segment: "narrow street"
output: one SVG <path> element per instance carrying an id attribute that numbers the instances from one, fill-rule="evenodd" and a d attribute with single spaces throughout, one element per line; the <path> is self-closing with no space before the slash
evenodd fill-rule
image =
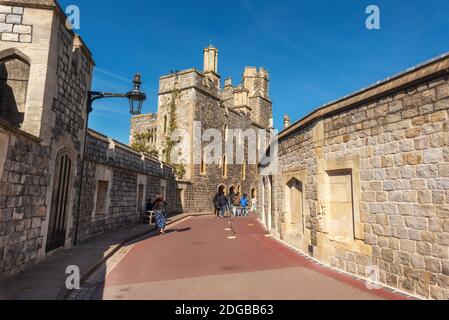
<path id="1" fill-rule="evenodd" d="M 320 266 L 267 236 L 265 231 L 255 217 L 234 219 L 235 239 L 229 238 L 233 233 L 229 229 L 229 221 L 208 217 L 197 217 L 183 220 L 169 228 L 169 233 L 164 236 L 147 236 L 127 245 L 90 277 L 81 290 L 73 293 L 70 299 L 91 300 L 103 299 L 108 300 L 159 300 L 163 299 L 182 300 L 300 300 L 308 299 L 369 300 L 389 299 L 393 300 L 405 298 L 386 290 L 368 290 L 364 282 Z"/>

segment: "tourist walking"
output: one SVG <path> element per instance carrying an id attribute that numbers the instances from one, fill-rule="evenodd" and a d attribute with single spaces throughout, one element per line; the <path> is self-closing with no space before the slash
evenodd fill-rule
<path id="1" fill-rule="evenodd" d="M 254 196 L 253 197 L 251 200 L 251 212 L 254 214 L 258 213 L 257 212 L 257 198 L 258 197 Z"/>
<path id="2" fill-rule="evenodd" d="M 241 213 L 242 216 L 247 216 L 248 214 L 248 195 L 246 194 L 244 194 L 240 201 Z"/>
<path id="3" fill-rule="evenodd" d="M 240 193 L 236 193 L 233 204 L 234 208 L 233 207 L 234 212 L 234 216 L 238 217 L 239 215 L 240 217 L 240 199 L 241 201 Z"/>
<path id="4" fill-rule="evenodd" d="M 220 205 L 219 200 L 220 192 L 222 191 L 220 191 L 216 193 L 213 199 L 214 211 L 214 215 L 215 217 L 219 217 L 220 213 Z"/>
<path id="5" fill-rule="evenodd" d="M 228 201 L 228 207 L 231 215 L 232 213 L 235 217 L 235 211 L 234 202 L 236 194 L 233 188 L 232 190 L 231 188 Z"/>
<path id="6" fill-rule="evenodd" d="M 166 211 L 165 207 L 167 204 L 163 197 L 159 195 L 156 198 L 155 202 L 153 204 L 153 209 L 155 212 L 156 220 L 156 224 L 157 228 L 161 235 L 165 235 L 166 221 Z"/>
<path id="7" fill-rule="evenodd" d="M 217 204 L 219 208 L 219 215 L 217 215 L 221 218 L 224 218 L 224 216 L 226 209 L 227 203 L 228 201 L 226 196 L 224 192 L 222 191 L 220 191 L 217 197 Z"/>

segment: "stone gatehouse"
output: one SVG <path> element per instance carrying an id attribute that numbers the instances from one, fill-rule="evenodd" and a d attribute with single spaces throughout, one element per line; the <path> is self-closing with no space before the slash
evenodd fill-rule
<path id="1" fill-rule="evenodd" d="M 131 144 L 138 134 L 148 133 L 147 144 L 159 153 L 160 158 L 165 160 L 164 153 L 171 135 L 170 129 L 171 125 L 184 133 L 174 147 L 175 158 L 173 162 L 184 166 L 185 173 L 178 177 L 177 197 L 185 212 L 213 212 L 212 200 L 219 187 L 223 187 L 226 191 L 234 190 L 255 197 L 258 189 L 258 179 L 257 160 L 250 162 L 251 156 L 265 150 L 273 129 L 272 104 L 269 94 L 269 72 L 263 68 L 249 67 L 244 68 L 241 84 L 234 86 L 231 78 L 226 79 L 223 88 L 218 70 L 218 49 L 212 46 L 204 48 L 204 70 L 200 71 L 194 68 L 173 72 L 160 78 L 158 109 L 157 114 L 142 115 L 133 118 L 131 124 Z M 203 138 L 195 140 L 197 133 L 203 136 L 210 128 L 219 132 L 222 141 L 221 156 L 218 162 L 211 159 L 214 155 L 208 153 L 207 148 L 209 141 Z M 225 150 L 229 142 L 235 151 L 240 147 L 244 149 L 244 160 L 239 162 L 234 154 L 228 156 Z M 256 149 L 252 155 L 249 147 L 250 143 L 257 143 Z M 249 131 L 255 133 L 256 137 L 252 138 L 248 135 Z M 196 122 L 199 126 L 196 132 Z"/>
<path id="2" fill-rule="evenodd" d="M 379 282 L 426 298 L 449 299 L 449 54 L 444 55 L 338 101 L 321 107 L 296 123 L 287 127 L 279 135 L 279 152 L 280 174 L 262 177 L 259 198 L 261 219 L 275 236 L 329 265 L 362 277 L 368 277 L 368 270 L 379 270 Z"/>
<path id="3" fill-rule="evenodd" d="M 72 246 L 102 232 L 126 226 L 139 221 L 146 199 L 160 193 L 166 194 L 170 205 L 169 210 L 174 211 L 178 205 L 174 198 L 176 185 L 172 168 L 155 159 L 135 151 L 94 131 L 86 133 L 87 111 L 87 99 L 91 84 L 94 62 L 89 50 L 80 37 L 67 28 L 65 14 L 55 0 L 18 0 L 14 1 L 2 1 L 0 7 L 0 279 L 15 274 L 55 252 Z M 84 163 L 84 178 L 81 186 L 81 169 Z"/>

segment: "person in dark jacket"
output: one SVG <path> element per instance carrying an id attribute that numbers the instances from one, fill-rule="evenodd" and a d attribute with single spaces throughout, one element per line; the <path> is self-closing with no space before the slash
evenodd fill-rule
<path id="1" fill-rule="evenodd" d="M 219 192 L 214 196 L 213 200 L 214 210 L 214 215 L 215 217 L 219 217 L 220 213 L 220 204 L 218 199 L 219 199 L 220 192 Z"/>
<path id="2" fill-rule="evenodd" d="M 153 211 L 153 203 L 151 198 L 150 197 L 147 201 L 146 206 L 146 211 L 147 213 L 151 211 Z"/>
<path id="3" fill-rule="evenodd" d="M 227 201 L 227 197 L 226 197 L 224 192 L 222 191 L 218 193 L 217 200 L 217 204 L 219 208 L 219 216 L 220 218 L 224 218 L 224 214 L 226 209 Z"/>

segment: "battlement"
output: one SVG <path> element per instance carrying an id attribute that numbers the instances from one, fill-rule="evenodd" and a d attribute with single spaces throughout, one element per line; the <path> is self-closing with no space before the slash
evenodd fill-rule
<path id="1" fill-rule="evenodd" d="M 252 78 L 250 77 L 257 78 L 262 78 L 268 80 L 269 80 L 269 74 L 267 70 L 265 68 L 261 67 L 257 68 L 257 67 L 246 66 L 244 70 L 243 78 Z"/>
<path id="2" fill-rule="evenodd" d="M 245 67 L 243 75 L 243 85 L 249 92 L 249 96 L 252 97 L 258 96 L 263 98 L 269 100 L 269 73 L 265 68 L 261 67 L 260 68 L 254 67 Z"/>

